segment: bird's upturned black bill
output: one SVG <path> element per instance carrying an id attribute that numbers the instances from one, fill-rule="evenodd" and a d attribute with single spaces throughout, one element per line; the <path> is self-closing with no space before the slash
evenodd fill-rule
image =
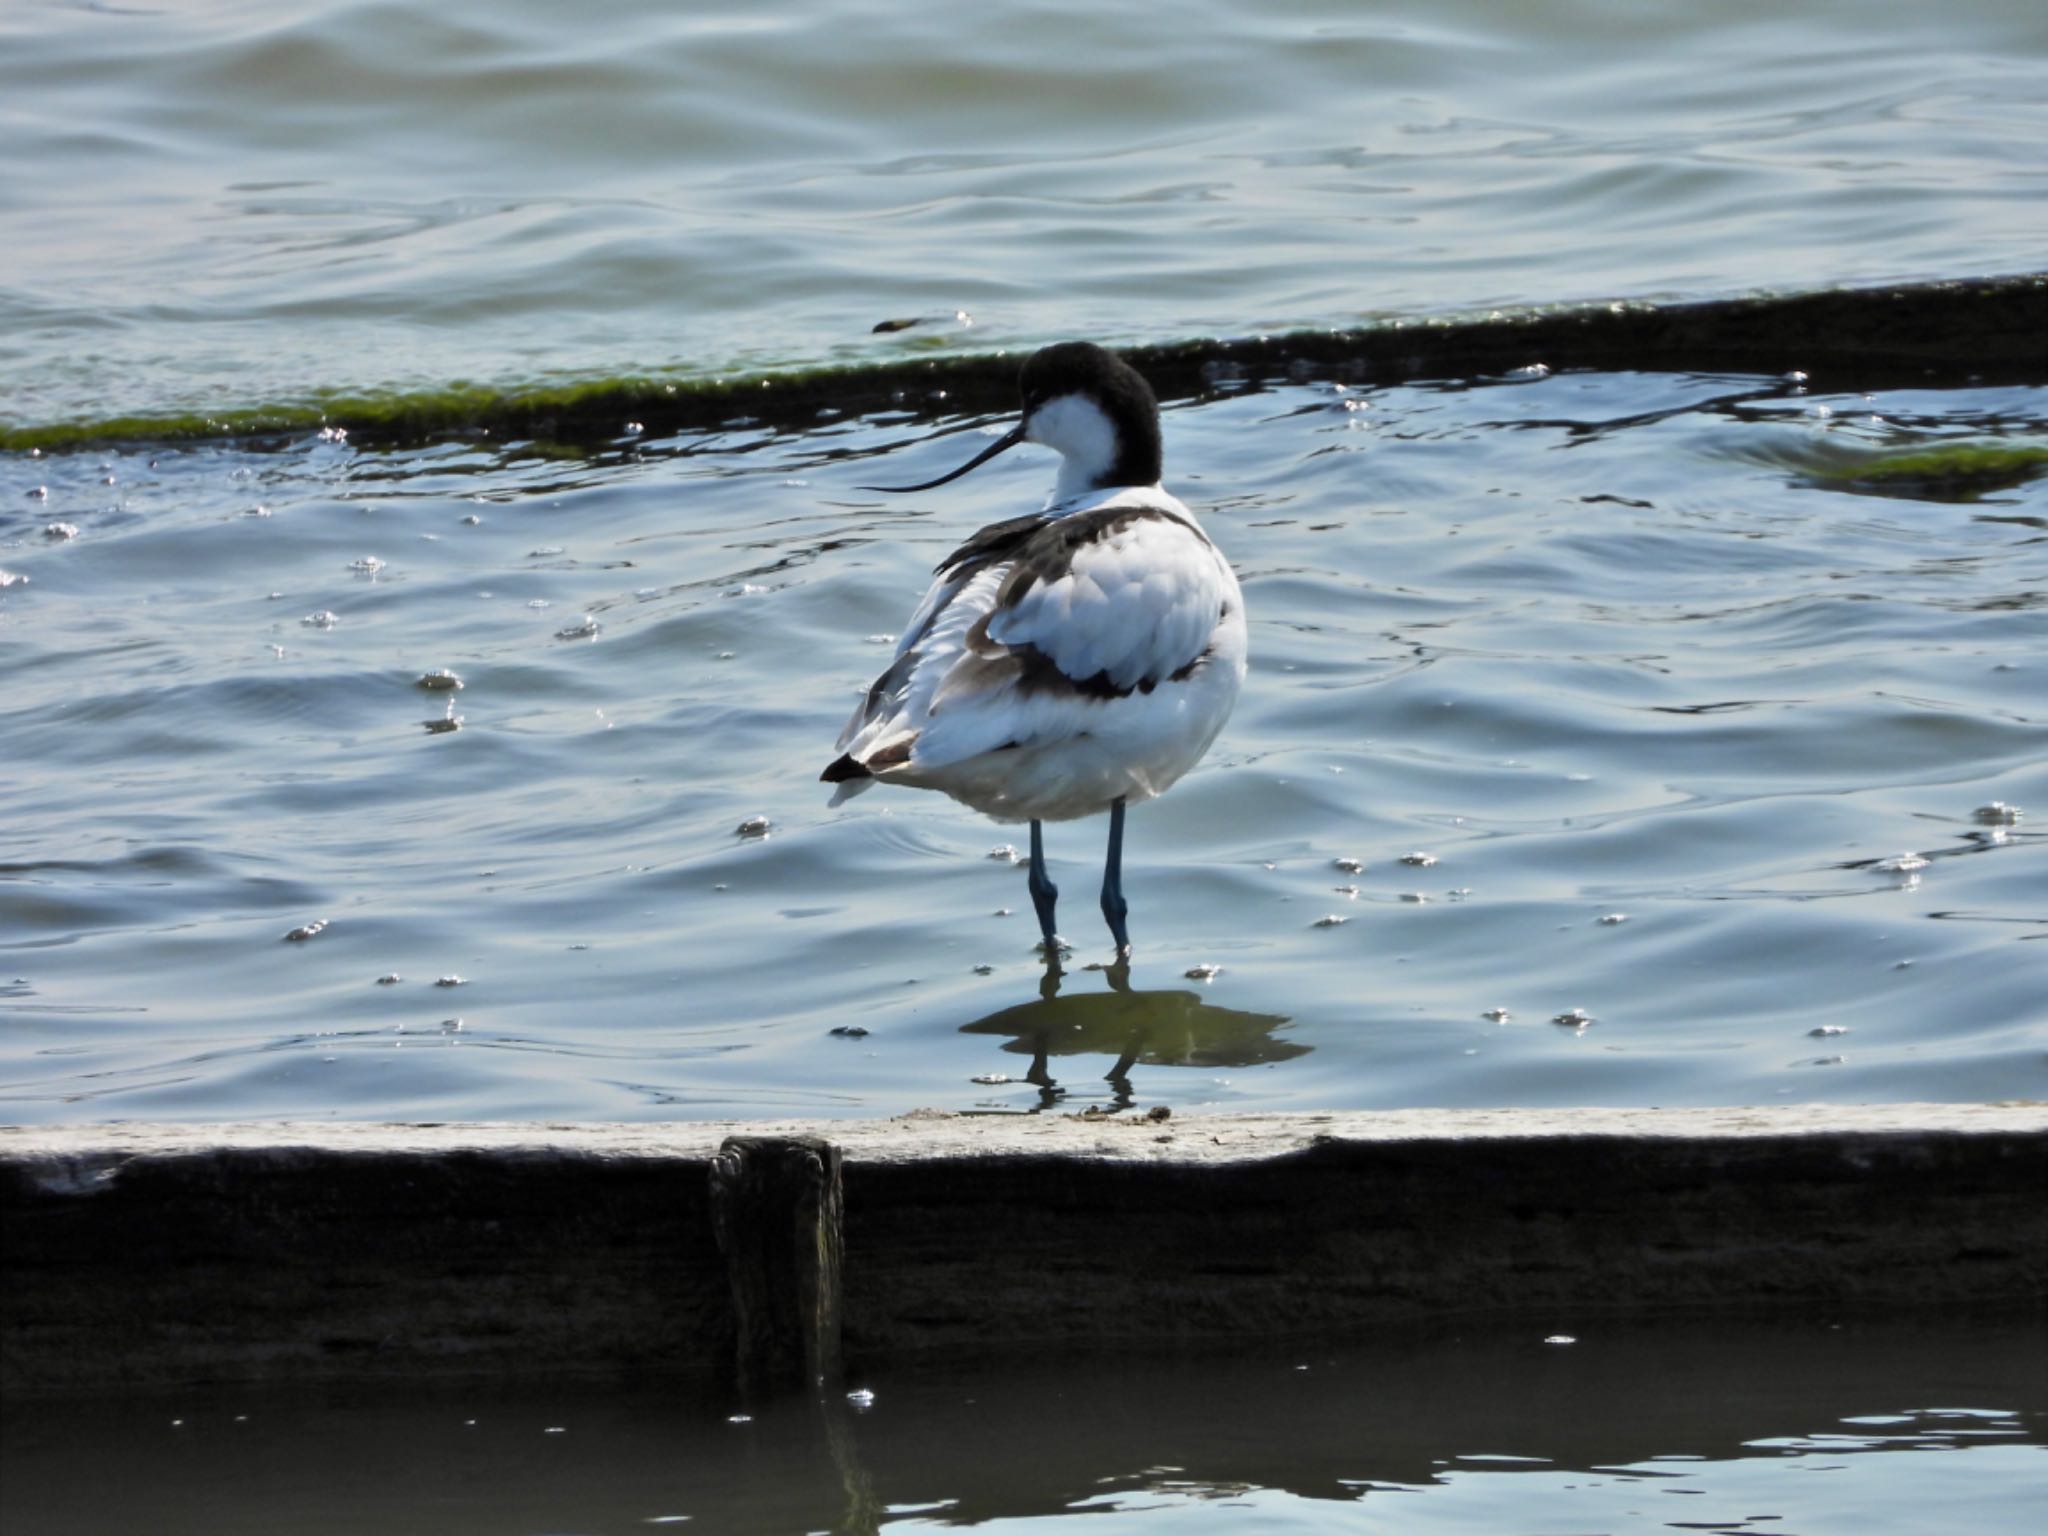
<path id="1" fill-rule="evenodd" d="M 950 472 L 927 482 L 915 485 L 897 486 L 860 486 L 856 489 L 893 493 L 921 492 L 941 486 L 961 477 L 1001 453 L 1025 440 L 1025 427 L 1020 424 L 967 462 Z"/>

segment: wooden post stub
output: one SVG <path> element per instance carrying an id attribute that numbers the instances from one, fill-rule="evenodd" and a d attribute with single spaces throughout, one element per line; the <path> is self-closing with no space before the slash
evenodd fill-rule
<path id="1" fill-rule="evenodd" d="M 729 1279 L 735 1329 L 737 1384 L 744 1395 L 799 1388 L 817 1390 L 837 1383 L 840 1373 L 843 1210 L 840 1149 L 820 1137 L 729 1136 L 709 1165 L 713 1226 Z"/>

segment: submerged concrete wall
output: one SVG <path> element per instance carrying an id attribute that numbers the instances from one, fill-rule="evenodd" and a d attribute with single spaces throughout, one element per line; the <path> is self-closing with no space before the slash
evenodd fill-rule
<path id="1" fill-rule="evenodd" d="M 842 1154 L 841 1322 L 852 1365 L 923 1351 L 999 1346 L 1148 1345 L 1356 1331 L 1394 1320 L 1465 1311 L 1523 1314 L 1552 1328 L 1598 1313 L 1639 1308 L 1824 1304 L 1839 1309 L 2048 1298 L 2048 1105 L 2001 1106 L 1807 1106 L 1733 1110 L 1409 1111 L 1375 1114 L 1013 1118 L 921 1114 L 881 1123 L 786 1125 L 307 1125 L 0 1128 L 0 1388 L 9 1392 L 209 1381 L 479 1371 L 723 1369 L 733 1356 L 733 1289 L 714 1227 L 711 1170 L 725 1137 L 825 1136 Z"/>
<path id="2" fill-rule="evenodd" d="M 1180 340 L 1125 350 L 1164 400 L 1198 397 L 1226 382 L 1330 377 L 1365 384 L 1497 375 L 1537 362 L 1551 368 L 1746 373 L 1772 377 L 1791 369 L 1811 372 L 1815 389 L 1834 391 L 1967 382 L 2040 382 L 2048 312 L 2048 273 L 2030 273 L 1681 302 L 1631 300 L 1388 318 L 1350 327 Z M 712 429 L 740 414 L 784 430 L 807 431 L 824 408 L 847 415 L 906 408 L 945 416 L 1015 409 L 1018 353 L 947 348 L 905 356 L 877 356 L 856 364 L 757 375 L 596 379 L 505 391 L 460 384 L 421 393 L 222 410 L 205 416 L 0 426 L 0 453 L 200 438 L 287 441 L 325 426 L 343 428 L 357 446 L 386 446 L 458 438 L 615 446 L 623 422 L 641 422 L 634 453 L 675 433 Z"/>

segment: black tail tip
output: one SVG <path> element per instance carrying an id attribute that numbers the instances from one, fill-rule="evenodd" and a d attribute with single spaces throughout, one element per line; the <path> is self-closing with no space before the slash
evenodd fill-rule
<path id="1" fill-rule="evenodd" d="M 837 783 L 872 777 L 870 770 L 850 756 L 844 754 L 827 766 L 820 776 L 820 782 Z"/>

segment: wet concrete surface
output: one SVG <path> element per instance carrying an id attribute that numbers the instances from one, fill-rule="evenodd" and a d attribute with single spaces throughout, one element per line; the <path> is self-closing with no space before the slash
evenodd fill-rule
<path id="1" fill-rule="evenodd" d="M 1311 1115 L 993 1117 L 928 1114 L 843 1124 L 121 1126 L 0 1129 L 0 1385 L 12 1392 L 205 1382 L 581 1371 L 720 1374 L 734 1351 L 730 1280 L 713 1231 L 709 1171 L 724 1138 L 825 1135 L 843 1154 L 843 1343 L 849 1370 L 939 1352 L 1079 1345 L 1170 1347 L 1265 1337 L 1336 1338 L 1430 1317 L 1804 1306 L 1888 1309 L 2048 1298 L 2048 1105 L 1783 1106 L 1718 1110 L 1444 1111 Z"/>

